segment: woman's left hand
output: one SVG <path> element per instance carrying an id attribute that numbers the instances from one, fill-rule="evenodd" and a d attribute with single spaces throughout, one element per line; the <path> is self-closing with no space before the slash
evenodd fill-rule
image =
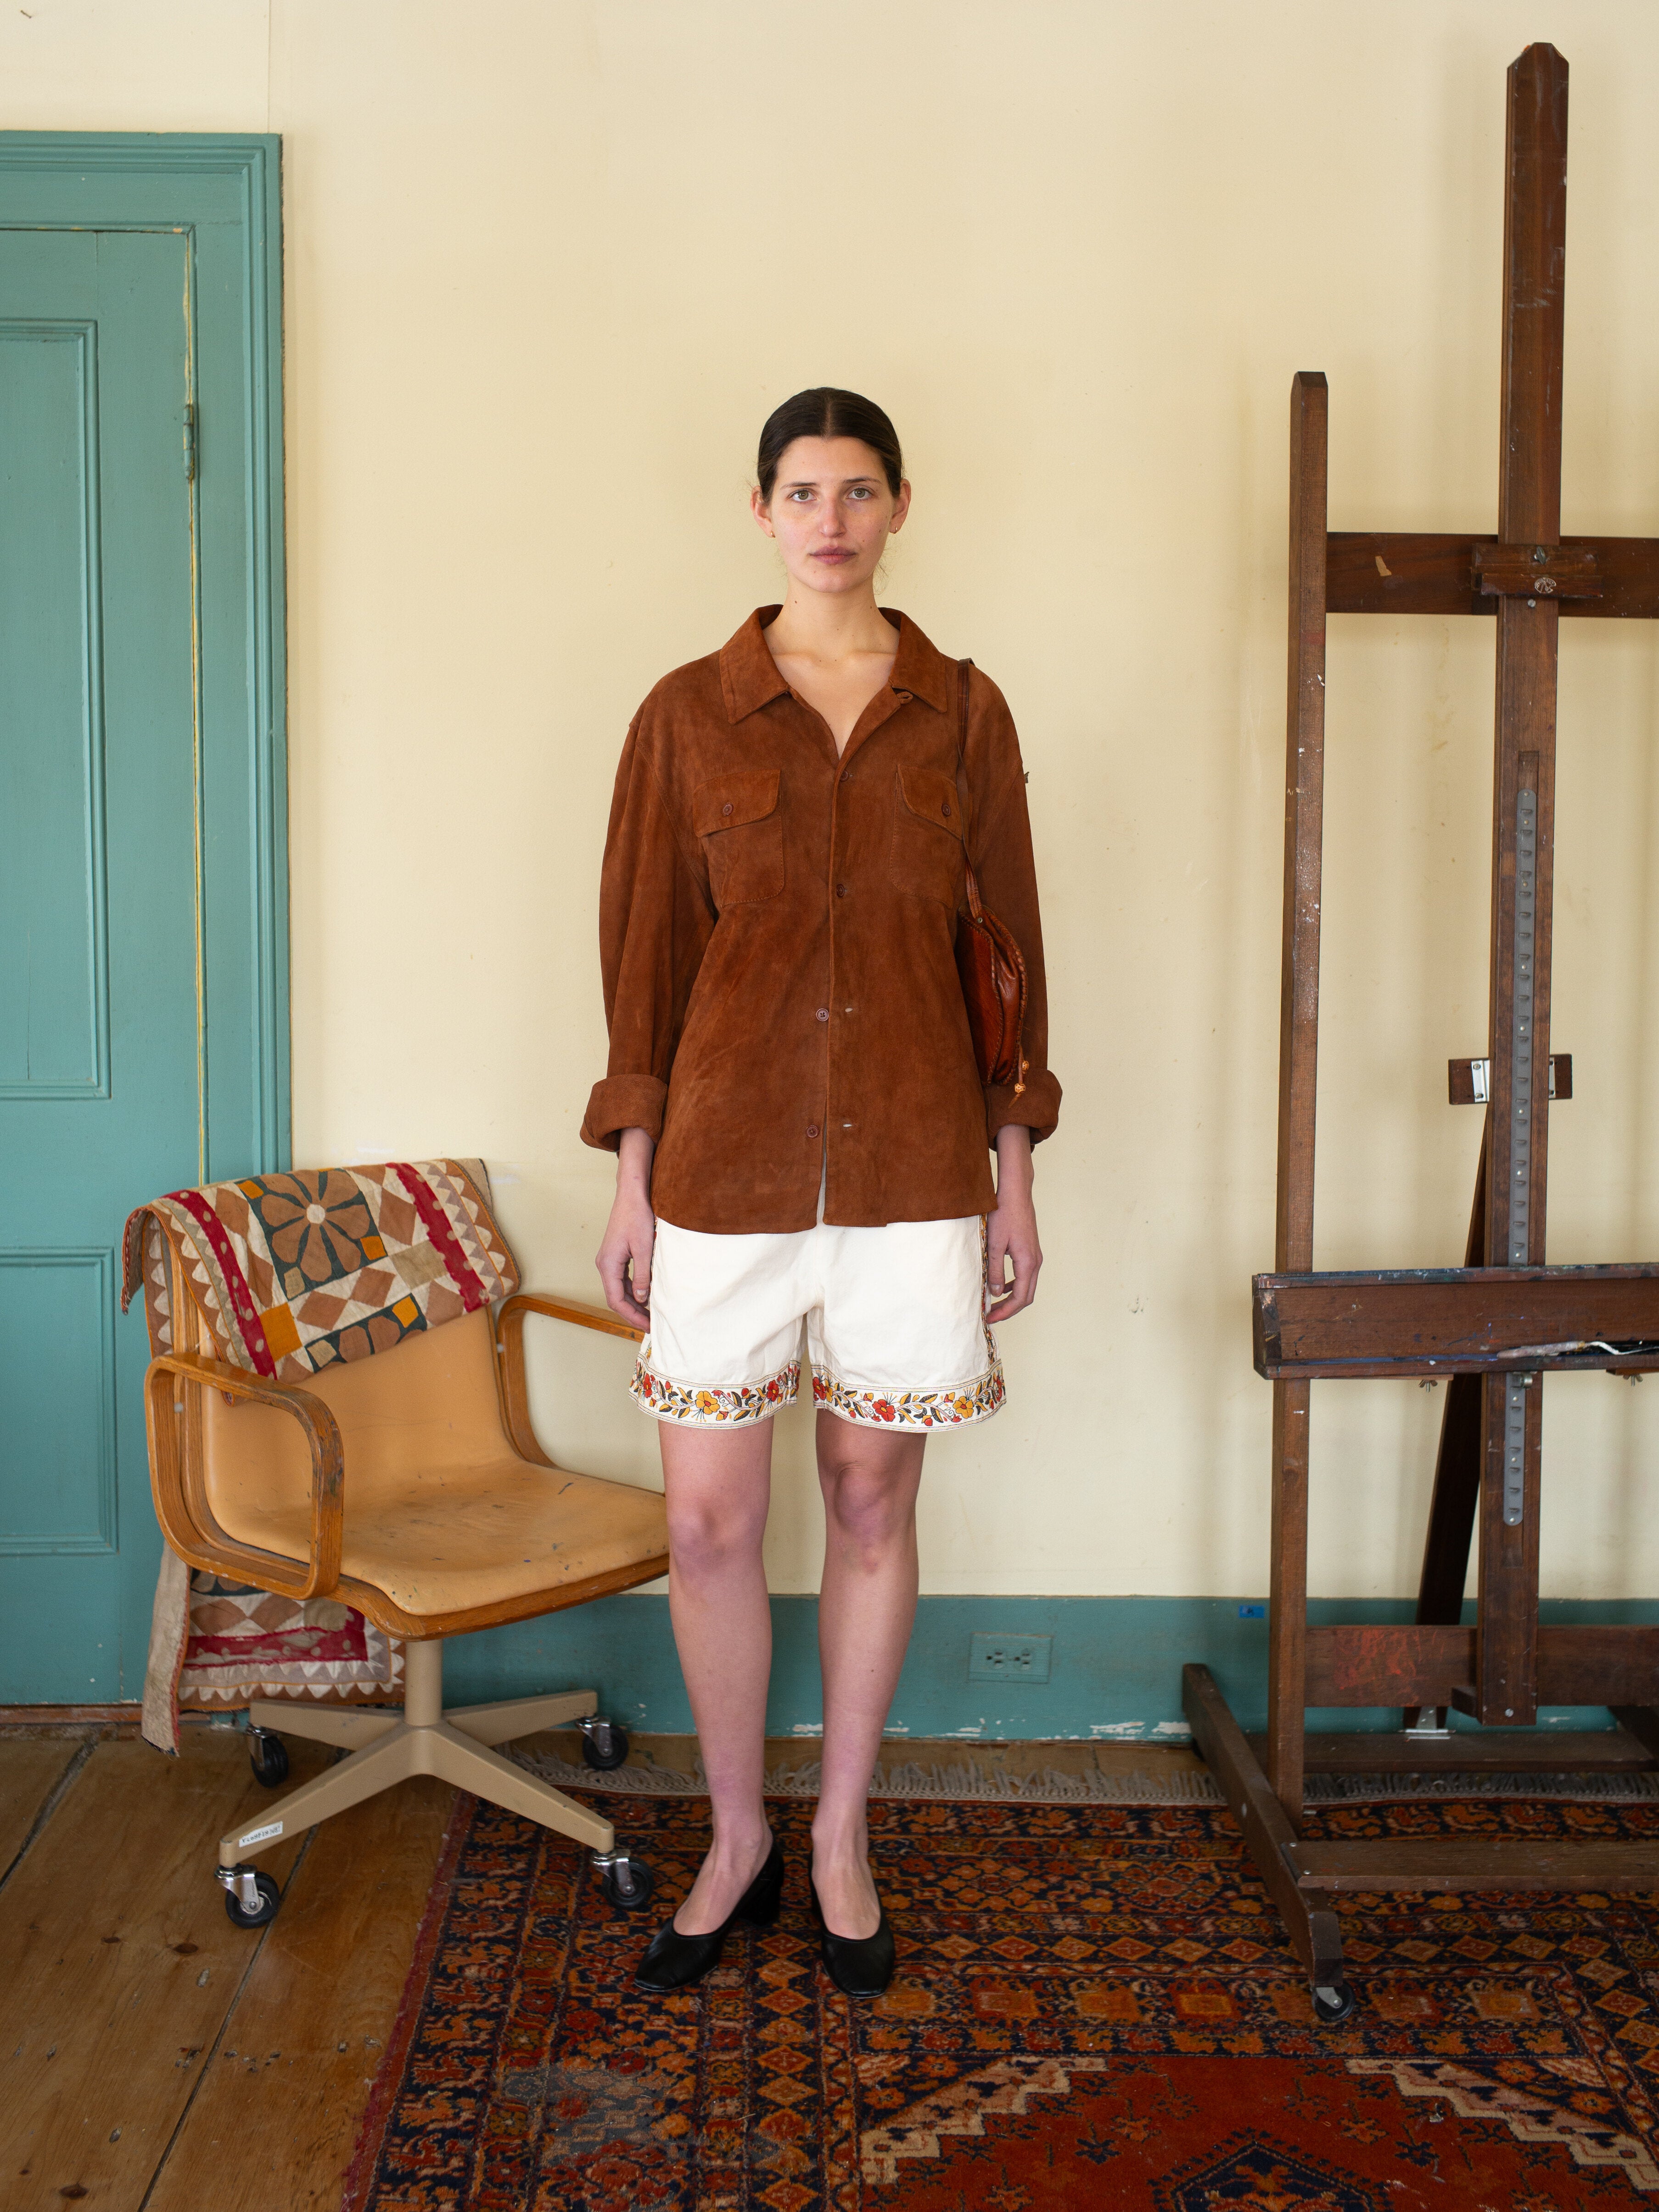
<path id="1" fill-rule="evenodd" d="M 1042 1262 L 1032 1196 L 1033 1170 L 1029 1132 L 1022 1127 L 1007 1126 L 997 1133 L 998 1182 L 996 1207 L 987 1218 L 987 1268 L 990 1304 L 988 1318 L 998 1324 L 1027 1308 L 1033 1301 Z M 1013 1280 L 1007 1285 L 1005 1261 L 1013 1263 Z"/>

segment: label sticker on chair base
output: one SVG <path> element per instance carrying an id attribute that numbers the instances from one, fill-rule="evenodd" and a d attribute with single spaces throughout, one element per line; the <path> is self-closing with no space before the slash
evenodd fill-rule
<path id="1" fill-rule="evenodd" d="M 238 1849 L 248 1848 L 261 1842 L 280 1837 L 283 1832 L 284 1823 L 279 1820 L 244 1833 L 237 1838 Z"/>

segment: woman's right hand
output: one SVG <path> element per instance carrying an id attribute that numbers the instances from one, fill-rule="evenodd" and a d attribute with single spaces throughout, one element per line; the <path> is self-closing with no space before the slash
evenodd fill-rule
<path id="1" fill-rule="evenodd" d="M 644 1129 L 633 1128 L 621 1132 L 616 1195 L 596 1261 L 608 1307 L 614 1314 L 641 1331 L 648 1331 L 650 1280 L 655 1226 L 649 1191 L 653 1140 Z"/>

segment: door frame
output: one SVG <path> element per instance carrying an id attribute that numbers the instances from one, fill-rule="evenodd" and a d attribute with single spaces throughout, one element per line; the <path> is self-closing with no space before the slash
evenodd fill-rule
<path id="1" fill-rule="evenodd" d="M 196 807 L 199 1181 L 284 1170 L 290 1164 L 290 1068 L 283 394 L 281 141 L 276 135 L 0 131 L 0 229 L 164 229 L 185 234 L 198 466 L 193 483 L 197 547 Z"/>

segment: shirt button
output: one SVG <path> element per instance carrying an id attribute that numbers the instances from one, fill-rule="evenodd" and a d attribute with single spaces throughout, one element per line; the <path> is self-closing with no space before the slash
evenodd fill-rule
<path id="1" fill-rule="evenodd" d="M 844 883 L 838 883 L 836 886 L 836 895 L 839 897 L 844 897 L 848 895 L 848 885 Z"/>
<path id="2" fill-rule="evenodd" d="M 730 816 L 733 811 L 732 802 L 726 802 L 722 806 L 721 811 L 722 816 Z"/>
<path id="3" fill-rule="evenodd" d="M 807 1136 L 811 1139 L 817 1139 L 821 1133 L 819 1125 L 814 1124 L 808 1124 L 806 1131 Z"/>
<path id="4" fill-rule="evenodd" d="M 819 1022 L 827 1022 L 830 1018 L 829 1010 L 824 1007 L 821 1007 L 817 1010 L 816 1018 Z"/>
<path id="5" fill-rule="evenodd" d="M 946 799 L 942 802 L 942 814 L 945 818 L 949 818 L 951 812 L 950 800 Z"/>

